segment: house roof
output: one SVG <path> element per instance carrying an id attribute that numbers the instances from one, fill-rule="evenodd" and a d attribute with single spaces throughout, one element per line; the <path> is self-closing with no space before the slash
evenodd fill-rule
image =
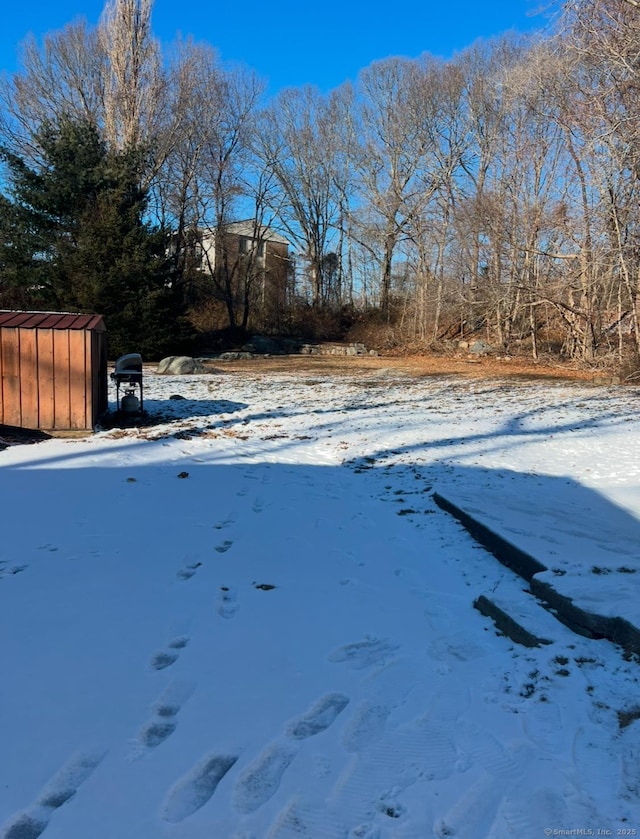
<path id="1" fill-rule="evenodd" d="M 40 328 L 66 330 L 87 330 L 106 331 L 102 315 L 56 312 L 32 312 L 0 310 L 0 327 L 21 328 Z"/>
<path id="2" fill-rule="evenodd" d="M 256 228 L 259 232 L 259 236 L 264 240 L 278 243 L 288 245 L 290 244 L 288 240 L 272 228 L 265 226 L 257 226 L 255 220 L 251 219 L 228 223 L 225 228 L 228 232 L 243 236 L 250 238 L 255 238 Z"/>

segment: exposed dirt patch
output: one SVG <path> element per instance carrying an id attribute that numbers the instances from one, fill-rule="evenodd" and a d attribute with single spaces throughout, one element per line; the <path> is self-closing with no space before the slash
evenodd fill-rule
<path id="1" fill-rule="evenodd" d="M 498 359 L 490 356 L 480 357 L 408 356 L 404 357 L 382 356 L 325 356 L 285 355 L 232 360 L 215 359 L 205 363 L 213 371 L 241 373 L 283 373 L 321 376 L 326 375 L 358 376 L 386 369 L 418 377 L 446 375 L 474 378 L 495 378 L 567 380 L 610 384 L 611 379 L 605 379 L 592 371 L 551 363 L 536 363 L 526 359 Z"/>

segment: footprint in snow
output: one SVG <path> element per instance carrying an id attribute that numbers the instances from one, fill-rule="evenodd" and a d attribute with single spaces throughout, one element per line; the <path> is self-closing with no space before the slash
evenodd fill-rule
<path id="1" fill-rule="evenodd" d="M 398 645 L 394 644 L 387 639 L 380 639 L 366 635 L 364 640 L 346 645 L 338 648 L 329 655 L 329 661 L 337 663 L 345 663 L 352 669 L 360 670 L 385 663 L 398 649 Z"/>
<path id="2" fill-rule="evenodd" d="M 180 651 L 186 647 L 191 639 L 188 636 L 184 635 L 175 638 L 168 643 L 166 648 L 156 652 L 152 657 L 151 662 L 151 667 L 155 670 L 160 670 L 165 669 L 175 663 L 179 657 Z"/>
<path id="3" fill-rule="evenodd" d="M 495 778 L 500 778 L 504 781 L 514 782 L 522 776 L 524 759 L 523 755 L 505 748 L 493 734 L 487 729 L 470 722 L 458 721 L 455 727 L 456 742 L 462 754 L 468 757 L 472 763 L 482 767 L 484 771 Z"/>
<path id="4" fill-rule="evenodd" d="M 318 734 L 329 728 L 349 703 L 349 698 L 339 693 L 332 693 L 321 697 L 304 715 L 290 722 L 285 734 L 297 740 L 301 740 Z"/>
<path id="5" fill-rule="evenodd" d="M 177 573 L 177 577 L 182 580 L 187 580 L 192 578 L 195 574 L 198 568 L 202 566 L 202 562 L 197 561 L 186 565 L 181 569 Z"/>
<path id="6" fill-rule="evenodd" d="M 368 676 L 365 682 L 368 697 L 356 707 L 343 732 L 342 742 L 348 752 L 359 752 L 380 740 L 385 733 L 387 720 L 393 711 L 404 703 L 416 686 L 416 663 L 409 659 L 396 658 Z"/>
<path id="7" fill-rule="evenodd" d="M 560 708 L 555 703 L 528 701 L 520 712 L 524 730 L 529 739 L 539 748 L 552 753 L 558 753 L 564 744 L 562 734 L 566 729 Z"/>
<path id="8" fill-rule="evenodd" d="M 43 833 L 55 811 L 69 801 L 92 773 L 104 756 L 104 752 L 81 752 L 73 755 L 68 760 L 44 787 L 35 803 L 24 811 L 10 818 L 0 830 L 0 839 L 36 839 Z"/>
<path id="9" fill-rule="evenodd" d="M 269 839 L 301 839 L 301 837 L 342 837 L 352 839 L 381 839 L 380 834 L 363 834 L 347 833 L 349 822 L 334 813 L 330 809 L 316 801 L 307 801 L 301 796 L 297 796 L 293 801 L 289 801 L 277 815 L 275 820 L 268 833 Z"/>
<path id="10" fill-rule="evenodd" d="M 561 791 L 548 788 L 532 789 L 528 778 L 526 782 L 521 788 L 517 787 L 506 796 L 502 812 L 504 820 L 514 836 L 544 836 L 546 828 L 550 825 L 558 825 L 574 823 L 581 823 L 572 819 L 565 797 Z"/>
<path id="11" fill-rule="evenodd" d="M 375 825 L 367 823 L 364 823 L 350 830 L 348 835 L 348 839 L 381 839 L 380 829 Z"/>
<path id="12" fill-rule="evenodd" d="M 234 804 L 239 813 L 248 814 L 254 812 L 276 793 L 280 785 L 283 775 L 297 754 L 298 747 L 288 741 L 276 741 L 268 746 L 245 770 L 236 783 L 234 791 Z"/>
<path id="13" fill-rule="evenodd" d="M 350 752 L 358 752 L 380 739 L 384 734 L 386 722 L 392 709 L 387 706 L 365 700 L 356 709 L 351 719 L 343 731 L 342 740 L 345 749 Z"/>
<path id="14" fill-rule="evenodd" d="M 280 785 L 283 775 L 295 757 L 300 747 L 298 742 L 319 734 L 331 726 L 350 701 L 348 697 L 338 693 L 330 693 L 321 697 L 301 716 L 290 721 L 285 732 L 286 737 L 271 743 L 245 770 L 236 783 L 234 791 L 234 803 L 237 810 L 244 814 L 253 812 L 274 796 Z"/>
<path id="15" fill-rule="evenodd" d="M 189 682 L 173 682 L 163 692 L 152 708 L 152 715 L 138 732 L 136 745 L 129 759 L 133 760 L 144 755 L 148 751 L 161 745 L 175 730 L 177 726 L 177 716 L 182 707 L 191 695 L 195 687 Z"/>
<path id="16" fill-rule="evenodd" d="M 575 734 L 573 746 L 573 761 L 575 766 L 580 788 L 588 795 L 598 803 L 615 800 L 619 793 L 622 781 L 622 763 L 619 757 L 611 753 L 611 736 L 603 727 L 587 724 L 578 727 Z"/>
<path id="17" fill-rule="evenodd" d="M 238 610 L 239 606 L 235 590 L 226 586 L 221 586 L 218 598 L 217 611 L 220 616 L 226 619 L 232 618 Z"/>
<path id="18" fill-rule="evenodd" d="M 167 794 L 163 806 L 162 818 L 166 821 L 173 823 L 180 822 L 203 807 L 212 797 L 220 782 L 237 761 L 237 755 L 225 755 L 213 754 L 205 757 L 185 775 L 177 781 Z"/>
<path id="19" fill-rule="evenodd" d="M 26 565 L 16 565 L 14 566 L 4 567 L 0 567 L 0 579 L 6 576 L 15 576 L 23 571 L 29 567 Z M 0 563 L 0 565 L 4 565 L 4 563 Z"/>
<path id="20" fill-rule="evenodd" d="M 232 547 L 233 543 L 231 540 L 225 540 L 219 545 L 215 547 L 216 552 L 221 553 L 221 554 L 226 552 Z"/>
<path id="21" fill-rule="evenodd" d="M 444 839 L 451 837 L 458 839 L 476 839 L 480 836 L 488 836 L 492 834 L 492 828 L 504 796 L 504 790 L 501 784 L 495 784 L 495 778 L 486 773 L 464 790 L 461 796 L 448 810 L 444 816 L 436 819 L 433 832 L 435 836 Z"/>

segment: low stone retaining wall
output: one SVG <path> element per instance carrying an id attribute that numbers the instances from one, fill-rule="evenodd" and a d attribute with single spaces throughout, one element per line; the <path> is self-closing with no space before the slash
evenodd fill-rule
<path id="1" fill-rule="evenodd" d="M 549 583 L 536 577 L 540 573 L 548 571 L 547 567 L 530 555 L 508 541 L 455 504 L 436 492 L 433 496 L 435 503 L 458 520 L 474 539 L 504 565 L 508 567 L 529 583 L 530 591 L 546 609 L 576 634 L 596 639 L 606 639 L 620 646 L 629 654 L 640 655 L 640 629 L 621 617 L 611 617 L 598 614 L 582 608 L 569 597 L 559 592 Z M 496 607 L 488 607 L 486 598 L 481 604 L 483 613 L 488 615 Z"/>
<path id="2" fill-rule="evenodd" d="M 291 339 L 275 339 L 257 336 L 237 350 L 223 352 L 209 358 L 217 360 L 236 360 L 258 356 L 287 355 L 338 356 L 378 356 L 378 352 L 374 350 L 368 350 L 364 344 L 356 342 L 350 343 L 312 343 L 296 341 Z"/>

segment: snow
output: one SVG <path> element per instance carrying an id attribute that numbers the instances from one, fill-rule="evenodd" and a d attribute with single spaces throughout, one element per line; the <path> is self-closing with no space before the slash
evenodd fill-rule
<path id="1" fill-rule="evenodd" d="M 548 567 L 543 577 L 586 609 L 640 625 L 640 423 L 637 390 L 564 383 L 418 378 L 387 370 L 340 377 L 243 372 L 164 377 L 145 370 L 145 407 L 157 419 L 146 427 L 104 430 L 84 439 L 55 439 L 0 451 L 3 538 L 0 544 L 0 839 L 27 839 L 387 839 L 536 837 L 546 835 L 636 835 L 640 825 L 640 700 L 638 662 L 612 643 L 575 635 L 523 592 L 527 584 L 485 551 L 431 498 L 434 491 L 456 502 Z M 521 617 L 527 629 L 552 642 L 532 649 L 514 644 L 472 606 L 482 593 Z"/>

